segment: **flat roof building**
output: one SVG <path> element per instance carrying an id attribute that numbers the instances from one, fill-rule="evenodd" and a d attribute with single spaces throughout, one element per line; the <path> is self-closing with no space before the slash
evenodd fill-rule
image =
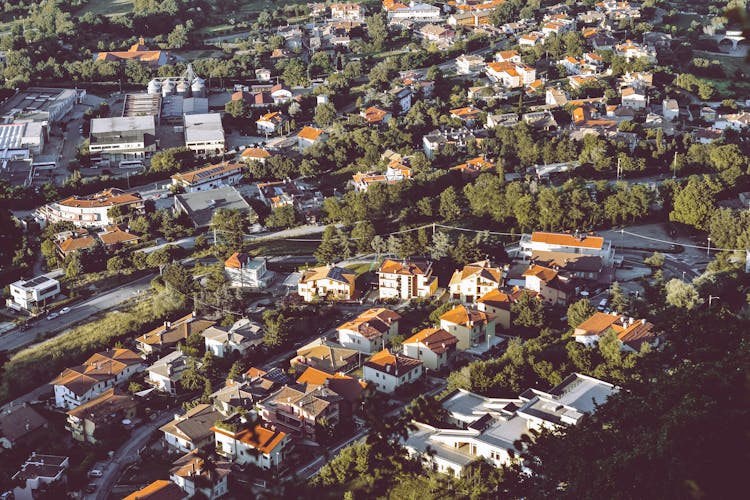
<path id="1" fill-rule="evenodd" d="M 156 118 L 152 115 L 146 116 L 136 116 L 101 118 L 92 119 L 89 150 L 92 155 L 100 155 L 114 161 L 128 160 L 149 158 L 156 150 Z"/>
<path id="2" fill-rule="evenodd" d="M 132 94 L 127 94 L 124 99 L 122 117 L 154 116 L 156 124 L 160 123 L 162 100 L 161 96 L 145 93 L 136 93 Z"/>
<path id="3" fill-rule="evenodd" d="M 193 192 L 213 189 L 238 183 L 241 179 L 243 174 L 243 164 L 237 163 L 223 163 L 218 165 L 211 165 L 187 172 L 174 174 L 171 178 L 173 185 L 183 188 L 186 192 Z"/>
<path id="4" fill-rule="evenodd" d="M 31 87 L 17 92 L 0 105 L 0 120 L 4 123 L 10 123 L 14 121 L 55 122 L 59 122 L 66 114 L 72 110 L 77 98 L 77 93 L 74 89 L 51 88 Z"/>
<path id="5" fill-rule="evenodd" d="M 112 224 L 108 214 L 110 208 L 116 206 L 130 207 L 133 211 L 141 211 L 144 207 L 144 201 L 138 193 L 128 193 L 116 188 L 112 188 L 87 196 L 71 196 L 58 202 L 50 203 L 38 209 L 36 213 L 37 217 L 50 223 L 61 222 L 71 222 L 78 227 L 104 227 Z"/>
<path id="6" fill-rule="evenodd" d="M 191 193 L 180 194 L 175 196 L 175 212 L 179 214 L 183 212 L 188 214 L 196 228 L 205 228 L 209 226 L 215 210 L 220 209 L 232 209 L 239 210 L 246 213 L 253 219 L 258 217 L 248 203 L 234 187 L 228 186 L 221 188 Z"/>
<path id="7" fill-rule="evenodd" d="M 199 114 L 185 115 L 184 119 L 185 127 L 184 131 L 186 147 L 194 151 L 197 155 L 210 156 L 223 154 L 225 150 L 225 137 L 220 114 L 216 113 Z"/>
<path id="8" fill-rule="evenodd" d="M 45 137 L 43 124 L 39 122 L 20 122 L 0 125 L 0 160 L 17 160 L 28 159 L 32 156 L 41 153 L 45 143 L 44 137 Z"/>
<path id="9" fill-rule="evenodd" d="M 54 297 L 60 293 L 61 289 L 59 281 L 50 277 L 49 275 L 42 275 L 29 280 L 19 280 L 9 285 L 9 289 L 11 297 L 7 299 L 6 305 L 12 309 L 21 310 L 32 311 L 37 307 L 44 304 L 47 299 Z"/>

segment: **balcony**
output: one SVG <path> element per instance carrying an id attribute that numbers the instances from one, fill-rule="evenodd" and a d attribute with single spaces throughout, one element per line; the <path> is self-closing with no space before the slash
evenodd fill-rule
<path id="1" fill-rule="evenodd" d="M 234 460 L 235 456 L 231 451 L 227 450 L 222 446 L 216 446 L 215 450 L 216 454 L 225 458 L 232 460 Z"/>

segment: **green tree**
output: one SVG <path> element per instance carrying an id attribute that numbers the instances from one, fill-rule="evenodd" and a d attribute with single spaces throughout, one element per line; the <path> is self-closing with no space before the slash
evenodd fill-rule
<path id="1" fill-rule="evenodd" d="M 511 315 L 513 319 L 513 324 L 527 331 L 538 330 L 544 326 L 546 319 L 545 308 L 542 299 L 529 292 L 525 292 L 520 295 L 515 303 L 511 304 Z"/>
<path id="2" fill-rule="evenodd" d="M 314 122 L 319 126 L 323 128 L 331 126 L 334 122 L 336 120 L 337 114 L 336 110 L 333 104 L 329 102 L 325 102 L 327 103 L 318 104 L 315 109 Z"/>
<path id="3" fill-rule="evenodd" d="M 357 251 L 359 253 L 365 253 L 371 251 L 371 244 L 376 234 L 375 226 L 369 221 L 361 221 L 351 230 L 351 238 L 356 245 Z"/>
<path id="4" fill-rule="evenodd" d="M 714 198 L 716 191 L 712 186 L 708 179 L 702 179 L 697 176 L 691 176 L 686 185 L 677 189 L 674 197 L 673 208 L 669 216 L 670 220 L 683 223 L 703 230 L 707 229 L 708 224 L 711 217 L 716 208 Z"/>
<path id="5" fill-rule="evenodd" d="M 575 328 L 593 315 L 596 311 L 596 310 L 588 299 L 584 298 L 571 304 L 567 309 L 568 323 L 571 328 Z"/>
<path id="6" fill-rule="evenodd" d="M 288 341 L 291 331 L 291 319 L 285 315 L 282 311 L 268 310 L 263 313 L 265 329 L 263 340 L 265 345 L 271 348 L 279 347 L 285 345 Z"/>
<path id="7" fill-rule="evenodd" d="M 454 221 L 459 219 L 464 215 L 464 210 L 456 190 L 453 186 L 450 186 L 440 193 L 439 213 L 442 218 L 447 221 Z"/>
<path id="8" fill-rule="evenodd" d="M 693 284 L 684 282 L 679 279 L 673 279 L 666 283 L 665 289 L 666 295 L 666 302 L 670 305 L 682 309 L 691 310 L 703 303 L 703 299 L 700 298 L 697 290 Z"/>
<path id="9" fill-rule="evenodd" d="M 236 119 L 247 118 L 251 115 L 251 109 L 247 102 L 242 98 L 238 99 L 233 99 L 229 101 L 225 104 L 225 113 Z"/>

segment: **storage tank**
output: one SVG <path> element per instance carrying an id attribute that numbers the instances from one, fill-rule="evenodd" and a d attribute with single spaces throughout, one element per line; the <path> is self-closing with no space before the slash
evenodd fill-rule
<path id="1" fill-rule="evenodd" d="M 166 80 L 162 85 L 162 95 L 165 96 L 171 95 L 175 92 L 175 87 L 174 83 L 170 80 Z"/>
<path id="2" fill-rule="evenodd" d="M 192 82 L 191 89 L 193 97 L 205 97 L 206 89 L 205 85 L 205 81 L 200 77 L 196 77 Z"/>
<path id="3" fill-rule="evenodd" d="M 161 92 L 161 88 L 162 86 L 160 81 L 155 79 L 154 79 L 149 82 L 147 89 L 147 93 L 150 94 L 158 94 Z"/>
<path id="4" fill-rule="evenodd" d="M 177 83 L 176 88 L 176 94 L 179 96 L 183 97 L 187 97 L 189 96 L 190 88 L 188 82 L 185 80 L 181 80 Z"/>

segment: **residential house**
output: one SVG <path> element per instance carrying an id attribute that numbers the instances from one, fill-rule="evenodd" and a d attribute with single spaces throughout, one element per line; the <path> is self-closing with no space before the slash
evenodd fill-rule
<path id="1" fill-rule="evenodd" d="M 485 460 L 497 467 L 511 464 L 518 455 L 515 445 L 524 436 L 543 429 L 558 429 L 577 424 L 584 415 L 592 412 L 620 389 L 613 385 L 594 378 L 574 373 L 550 390 L 528 389 L 514 399 L 489 398 L 460 389 L 449 394 L 441 403 L 449 415 L 447 426 L 434 426 L 417 422 L 405 442 L 405 446 L 410 455 L 426 460 L 429 468 L 459 477 L 464 475 L 469 465 L 479 460 Z"/>
<path id="2" fill-rule="evenodd" d="M 341 325 L 337 329 L 339 337 L 339 342 L 343 347 L 353 349 L 368 354 L 382 350 L 389 344 L 392 337 L 398 334 L 398 323 L 402 316 L 394 311 L 383 308 L 373 308 L 362 313 L 355 318 Z"/>
<path id="3" fill-rule="evenodd" d="M 457 73 L 465 75 L 476 73 L 482 71 L 485 66 L 485 62 L 482 56 L 463 54 L 456 59 L 456 63 Z"/>
<path id="4" fill-rule="evenodd" d="M 258 323 L 249 320 L 240 328 L 233 328 L 229 330 L 216 326 L 212 326 L 203 331 L 202 335 L 204 338 L 206 350 L 212 352 L 214 356 L 223 358 L 232 356 L 243 357 L 249 350 L 262 344 L 263 340 L 264 328 Z"/>
<path id="5" fill-rule="evenodd" d="M 33 312 L 40 307 L 44 307 L 49 299 L 56 297 L 61 291 L 60 282 L 48 275 L 42 275 L 28 280 L 22 279 L 14 282 L 9 285 L 10 296 L 6 301 L 6 305 L 12 309 Z"/>
<path id="6" fill-rule="evenodd" d="M 256 161 L 263 164 L 272 156 L 271 152 L 266 149 L 250 147 L 248 147 L 240 155 L 243 161 L 248 162 Z"/>
<path id="7" fill-rule="evenodd" d="M 397 114 L 404 114 L 408 112 L 411 108 L 412 104 L 412 91 L 410 87 L 395 87 L 389 91 L 389 93 L 393 99 L 395 108 L 397 109 Z"/>
<path id="8" fill-rule="evenodd" d="M 495 335 L 495 319 L 494 315 L 462 305 L 457 306 L 443 314 L 440 318 L 440 327 L 455 336 L 458 340 L 457 349 L 463 351 L 483 353 L 503 341 Z"/>
<path id="9" fill-rule="evenodd" d="M 424 3 L 412 2 L 405 4 L 397 0 L 383 0 L 383 6 L 386 11 L 389 21 L 413 20 L 414 21 L 430 21 L 439 19 L 441 16 L 441 9 L 436 6 Z"/>
<path id="10" fill-rule="evenodd" d="M 470 130 L 466 128 L 442 130 L 436 130 L 424 135 L 422 140 L 423 144 L 423 150 L 426 156 L 430 159 L 434 159 L 436 155 L 441 152 L 445 145 L 450 144 L 454 145 L 459 151 L 465 150 L 468 144 L 473 141 L 478 140 L 479 131 L 475 130 Z"/>
<path id="11" fill-rule="evenodd" d="M 487 117 L 486 128 L 493 129 L 500 126 L 505 127 L 510 127 L 514 126 L 519 122 L 519 118 L 518 114 L 514 113 L 503 113 L 501 114 L 488 114 Z"/>
<path id="12" fill-rule="evenodd" d="M 428 328 L 422 330 L 403 341 L 402 346 L 404 356 L 422 361 L 425 369 L 435 371 L 439 371 L 450 366 L 456 351 L 456 347 L 458 343 L 458 339 L 453 335 L 441 328 Z"/>
<path id="13" fill-rule="evenodd" d="M 309 147 L 320 142 L 324 142 L 327 136 L 327 135 L 323 130 L 308 126 L 304 126 L 297 135 L 298 147 L 301 153 Z"/>
<path id="14" fill-rule="evenodd" d="M 51 224 L 59 222 L 70 222 L 77 227 L 104 227 L 115 223 L 109 216 L 109 209 L 120 206 L 123 210 L 128 210 L 135 213 L 142 213 L 144 209 L 144 201 L 138 193 L 128 193 L 116 188 L 111 188 L 91 195 L 81 196 L 74 195 L 63 200 L 45 205 L 36 211 L 36 216 Z"/>
<path id="15" fill-rule="evenodd" d="M 112 349 L 91 355 L 82 365 L 71 368 L 67 368 L 50 383 L 54 386 L 55 404 L 60 409 L 70 410 L 95 398 L 110 388 L 125 382 L 133 375 L 144 370 L 145 364 L 139 355 L 127 349 Z"/>
<path id="16" fill-rule="evenodd" d="M 197 318 L 195 313 L 191 313 L 173 322 L 166 321 L 160 326 L 136 338 L 136 344 L 138 349 L 146 355 L 161 353 L 170 351 L 177 347 L 177 343 L 184 343 L 190 335 L 195 334 L 197 335 L 216 323 L 213 321 Z"/>
<path id="17" fill-rule="evenodd" d="M 703 106 L 700 110 L 699 115 L 701 119 L 707 122 L 712 123 L 717 120 L 717 111 L 709 106 Z"/>
<path id="18" fill-rule="evenodd" d="M 136 416 L 139 404 L 135 397 L 113 387 L 92 400 L 77 407 L 67 412 L 66 430 L 70 431 L 74 440 L 94 444 L 101 440 L 124 431 L 130 425 Z"/>
<path id="19" fill-rule="evenodd" d="M 73 231 L 66 232 L 72 234 L 66 238 L 61 240 L 59 238 L 56 242 L 57 254 L 64 260 L 68 255 L 86 250 L 93 249 L 97 243 L 96 238 L 90 235 L 87 230 L 81 230 L 84 232 L 80 233 Z"/>
<path id="20" fill-rule="evenodd" d="M 476 299 L 477 310 L 488 313 L 495 317 L 496 325 L 505 330 L 509 330 L 511 326 L 512 315 L 511 314 L 511 305 L 516 302 L 522 291 L 517 288 L 510 292 L 506 292 L 495 288 Z"/>
<path id="21" fill-rule="evenodd" d="M 466 161 L 466 162 L 450 168 L 451 170 L 460 172 L 463 177 L 471 179 L 479 176 L 483 172 L 495 170 L 495 163 L 482 156 L 480 156 Z"/>
<path id="22" fill-rule="evenodd" d="M 492 266 L 489 260 L 484 260 L 465 265 L 462 270 L 456 270 L 452 276 L 449 285 L 449 289 L 452 299 L 461 301 L 463 303 L 472 303 L 492 290 L 500 288 L 503 284 L 504 280 L 504 272 L 502 268 L 496 266 Z"/>
<path id="23" fill-rule="evenodd" d="M 105 226 L 102 231 L 98 232 L 96 236 L 106 249 L 109 250 L 116 249 L 124 245 L 131 245 L 137 243 L 140 238 L 136 235 L 131 233 L 127 227 L 124 228 L 119 225 Z"/>
<path id="24" fill-rule="evenodd" d="M 543 44 L 544 40 L 543 34 L 538 32 L 533 32 L 525 34 L 518 37 L 518 42 L 521 47 L 532 47 Z"/>
<path id="25" fill-rule="evenodd" d="M 368 125 L 383 125 L 388 124 L 392 117 L 391 113 L 375 106 L 371 106 L 366 109 L 360 112 L 360 115 L 365 121 Z"/>
<path id="26" fill-rule="evenodd" d="M 317 389 L 322 388 L 330 389 L 342 398 L 339 404 L 339 422 L 347 422 L 351 419 L 354 409 L 361 403 L 364 390 L 368 387 L 365 381 L 340 373 L 331 374 L 311 367 L 309 367 L 297 378 L 295 387 L 306 392 Z"/>
<path id="27" fill-rule="evenodd" d="M 214 442 L 214 434 L 212 429 L 216 421 L 222 419 L 223 415 L 210 404 L 199 404 L 183 414 L 175 416 L 173 420 L 158 429 L 164 433 L 165 440 L 170 451 L 185 453 L 201 448 L 210 448 Z"/>
<path id="28" fill-rule="evenodd" d="M 284 386 L 259 404 L 259 414 L 265 423 L 297 438 L 316 441 L 322 437 L 319 423 L 323 418 L 335 428 L 341 421 L 340 407 L 344 401 L 343 397 L 328 387 L 322 386 L 307 387 L 303 386 Z"/>
<path id="29" fill-rule="evenodd" d="M 347 373 L 355 369 L 359 366 L 359 361 L 361 356 L 359 350 L 344 347 L 337 343 L 330 341 L 325 338 L 319 338 L 302 347 L 297 350 L 297 356 L 291 359 L 290 364 L 292 368 L 300 369 L 308 367 L 331 374 L 340 373 Z"/>
<path id="30" fill-rule="evenodd" d="M 210 165 L 186 172 L 182 173 L 178 173 L 171 176 L 172 184 L 177 187 L 181 188 L 188 193 L 193 193 L 201 191 L 208 191 L 223 187 L 237 184 L 242 179 L 246 167 L 240 163 L 230 163 L 226 162 L 215 165 Z"/>
<path id="31" fill-rule="evenodd" d="M 181 351 L 174 351 L 159 359 L 147 368 L 148 375 L 144 381 L 160 392 L 176 395 L 181 381 L 183 372 L 190 367 L 189 363 L 190 357 Z M 201 363 L 197 363 L 199 367 Z"/>
<path id="32" fill-rule="evenodd" d="M 412 171 L 410 167 L 398 163 L 389 165 L 384 174 L 372 173 L 357 173 L 352 176 L 352 183 L 356 191 L 361 192 L 366 191 L 372 185 L 382 183 L 393 184 L 412 178 Z"/>
<path id="33" fill-rule="evenodd" d="M 278 83 L 271 88 L 270 93 L 274 104 L 283 104 L 291 101 L 293 97 L 293 93 L 287 87 L 280 83 Z"/>
<path id="34" fill-rule="evenodd" d="M 282 112 L 270 112 L 263 115 L 255 122 L 258 134 L 261 135 L 269 135 L 281 133 L 283 127 L 288 121 L 287 117 Z"/>
<path id="35" fill-rule="evenodd" d="M 590 255 L 600 257 L 605 265 L 609 266 L 613 265 L 615 258 L 615 251 L 610 241 L 606 241 L 604 238 L 583 233 L 554 233 L 537 231 L 530 234 L 523 234 L 520 241 L 520 252 L 525 258 L 534 257 L 537 252 L 554 252 L 572 254 Z"/>
<path id="36" fill-rule="evenodd" d="M 536 81 L 536 70 L 521 63 L 506 61 L 504 62 L 495 62 L 487 64 L 486 74 L 491 79 L 501 83 L 508 88 L 518 88 Z"/>
<path id="37" fill-rule="evenodd" d="M 396 353 L 391 353 L 387 348 L 374 355 L 363 364 L 363 379 L 372 384 L 376 390 L 389 394 L 394 392 L 399 388 L 405 385 L 417 382 L 423 374 L 423 361 L 415 359 Z"/>
<path id="38" fill-rule="evenodd" d="M 629 352 L 639 352 L 644 344 L 658 345 L 659 338 L 654 330 L 654 325 L 644 319 L 637 320 L 631 317 L 623 316 L 615 312 L 610 314 L 602 312 L 596 312 L 575 328 L 573 335 L 574 340 L 589 347 L 594 347 L 607 332 L 613 331 L 621 344 L 621 350 Z"/>
<path id="39" fill-rule="evenodd" d="M 126 51 L 98 52 L 93 55 L 94 61 L 100 61 L 104 62 L 109 61 L 125 63 L 128 61 L 134 61 L 154 69 L 158 68 L 168 63 L 170 58 L 169 54 L 165 51 L 157 50 L 149 50 L 145 45 L 145 40 L 141 37 L 138 42 L 134 44 Z"/>
<path id="40" fill-rule="evenodd" d="M 426 24 L 421 27 L 418 32 L 421 37 L 428 41 L 441 42 L 445 43 L 453 40 L 456 34 L 453 30 L 446 27 L 434 24 Z"/>
<path id="41" fill-rule="evenodd" d="M 270 429 L 259 424 L 251 427 L 236 421 L 230 424 L 218 423 L 212 428 L 215 438 L 217 454 L 239 465 L 253 465 L 265 470 L 277 471 L 284 461 L 285 457 L 291 450 L 291 436 L 283 431 Z M 236 416 L 235 420 L 239 420 Z"/>
<path id="42" fill-rule="evenodd" d="M 167 480 L 157 480 L 125 497 L 123 500 L 186 500 L 190 496 L 174 482 Z"/>
<path id="43" fill-rule="evenodd" d="M 520 54 L 515 50 L 507 50 L 503 51 L 499 51 L 495 54 L 495 58 L 494 58 L 496 62 L 508 62 L 516 64 L 521 64 L 522 60 Z"/>
<path id="44" fill-rule="evenodd" d="M 430 297 L 436 292 L 438 284 L 437 277 L 432 275 L 432 261 L 410 261 L 404 260 L 400 262 L 392 259 L 385 259 L 378 271 L 379 299 L 395 299 L 408 300 L 423 297 Z"/>
<path id="45" fill-rule="evenodd" d="M 254 258 L 243 252 L 235 252 L 226 260 L 224 265 L 225 273 L 232 287 L 249 288 L 266 288 L 273 277 L 273 273 L 267 270 L 266 258 Z"/>
<path id="46" fill-rule="evenodd" d="M 36 454 L 34 451 L 17 472 L 11 477 L 13 489 L 11 496 L 5 497 L 17 500 L 34 500 L 45 497 L 45 492 L 64 491 L 67 480 L 66 473 L 70 465 L 68 457 L 63 456 Z"/>
<path id="47" fill-rule="evenodd" d="M 330 300 L 353 300 L 355 292 L 355 282 L 356 276 L 354 272 L 347 269 L 332 265 L 313 268 L 304 270 L 298 284 L 298 294 L 303 297 L 304 302 L 311 302 L 316 298 L 320 298 Z"/>
<path id="48" fill-rule="evenodd" d="M 623 106 L 632 108 L 636 110 L 641 109 L 645 109 L 647 104 L 647 99 L 645 95 L 637 92 L 634 88 L 630 87 L 621 89 L 621 102 Z"/>
<path id="49" fill-rule="evenodd" d="M 691 133 L 692 139 L 702 144 L 709 144 L 714 141 L 719 140 L 723 137 L 723 132 L 720 130 L 712 128 L 695 128 Z"/>
<path id="50" fill-rule="evenodd" d="M 615 45 L 614 49 L 615 55 L 623 57 L 628 61 L 638 58 L 643 58 L 651 62 L 656 62 L 656 51 L 646 46 L 643 46 L 631 40 L 626 40 L 626 43 Z"/>
<path id="51" fill-rule="evenodd" d="M 31 406 L 25 403 L 20 404 L 11 405 L 2 410 L 0 414 L 0 455 L 7 450 L 17 449 L 21 446 L 27 447 L 35 444 L 46 437 L 44 430 L 48 425 L 48 421 L 38 412 Z"/>
<path id="52" fill-rule="evenodd" d="M 365 16 L 365 9 L 363 5 L 358 3 L 348 2 L 346 3 L 336 3 L 331 5 L 330 8 L 331 19 L 340 20 L 349 20 L 354 21 L 363 20 Z"/>
<path id="53" fill-rule="evenodd" d="M 750 127 L 750 113 L 744 111 L 736 113 L 724 114 L 717 117 L 713 126 L 717 129 L 722 130 L 729 128 L 737 131 L 741 131 L 746 128 Z"/>
<path id="54" fill-rule="evenodd" d="M 526 283 L 525 288 L 533 291 L 537 293 L 546 301 L 554 305 L 566 305 L 574 298 L 574 291 L 567 280 L 562 277 L 556 270 L 532 263 L 523 274 Z"/>
<path id="55" fill-rule="evenodd" d="M 482 111 L 470 105 L 471 106 L 453 109 L 449 111 L 451 117 L 460 120 L 465 124 L 470 127 L 476 123 L 480 117 Z"/>
<path id="56" fill-rule="evenodd" d="M 214 462 L 206 465 L 206 460 L 193 450 L 174 461 L 169 472 L 171 481 L 190 497 L 198 495 L 209 500 L 215 500 L 228 494 L 228 479 L 231 472 L 231 463 L 223 461 Z"/>
<path id="57" fill-rule="evenodd" d="M 673 121 L 679 117 L 679 106 L 677 100 L 669 98 L 665 98 L 662 103 L 662 114 L 665 119 L 669 121 Z"/>

